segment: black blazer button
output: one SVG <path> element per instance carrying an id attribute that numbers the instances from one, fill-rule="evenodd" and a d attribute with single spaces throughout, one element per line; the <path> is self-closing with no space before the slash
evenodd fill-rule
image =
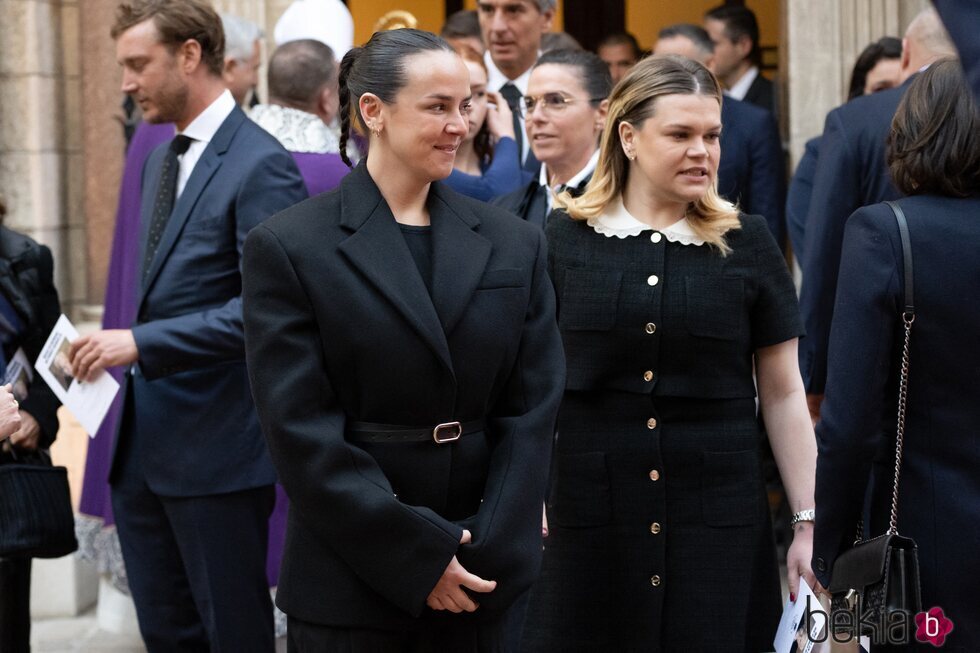
<path id="1" fill-rule="evenodd" d="M 821 556 L 816 559 L 816 565 L 817 571 L 822 572 L 820 573 L 826 572 L 827 567 L 826 562 Z"/>

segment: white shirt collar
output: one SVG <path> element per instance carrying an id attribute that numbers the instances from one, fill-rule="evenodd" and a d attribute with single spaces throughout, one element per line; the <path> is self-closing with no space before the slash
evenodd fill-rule
<path id="1" fill-rule="evenodd" d="M 749 89 L 759 74 L 759 68 L 753 65 L 732 87 L 725 92 L 725 94 L 738 100 L 743 100 Z"/>
<path id="2" fill-rule="evenodd" d="M 484 53 L 484 61 L 488 70 L 488 81 L 487 85 L 488 89 L 497 92 L 508 82 L 514 84 L 520 92 L 522 97 L 526 95 L 529 79 L 533 65 L 527 69 L 524 73 L 515 79 L 511 80 L 503 73 L 499 69 L 492 60 L 489 50 Z M 538 56 L 542 54 L 539 51 Z"/>
<path id="3" fill-rule="evenodd" d="M 575 175 L 565 183 L 560 185 L 566 188 L 576 188 L 590 175 L 595 171 L 599 158 L 600 151 L 597 149 L 583 168 Z M 548 184 L 548 176 L 546 164 L 542 163 L 539 175 L 539 184 L 548 190 L 547 202 L 549 214 L 553 207 L 553 201 L 555 193 L 555 189 Z"/>
<path id="4" fill-rule="evenodd" d="M 695 233 L 686 217 L 663 229 L 657 230 L 633 217 L 626 209 L 620 197 L 608 205 L 602 214 L 594 218 L 589 218 L 586 223 L 597 232 L 607 237 L 616 237 L 622 239 L 638 235 L 646 231 L 662 234 L 666 240 L 683 245 L 692 245 L 697 246 L 704 245 L 705 241 L 699 238 Z M 654 236 L 653 242 L 659 242 L 660 239 Z"/>
<path id="5" fill-rule="evenodd" d="M 231 114 L 236 105 L 233 95 L 226 89 L 180 133 L 202 143 L 209 143 L 226 118 Z"/>
<path id="6" fill-rule="evenodd" d="M 226 89 L 180 133 L 193 139 L 184 154 L 178 157 L 179 168 L 176 192 L 176 199 L 180 197 L 198 161 L 220 127 L 235 108 L 236 103 L 230 92 Z"/>

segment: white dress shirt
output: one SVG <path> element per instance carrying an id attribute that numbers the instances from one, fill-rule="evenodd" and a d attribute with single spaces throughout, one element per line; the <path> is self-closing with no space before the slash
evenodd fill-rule
<path id="1" fill-rule="evenodd" d="M 235 108 L 236 103 L 230 92 L 226 89 L 180 133 L 192 139 L 187 151 L 178 157 L 180 167 L 178 177 L 175 201 L 180 197 L 193 170 L 204 151 L 222 124 Z"/>
<path id="2" fill-rule="evenodd" d="M 484 55 L 484 59 L 488 72 L 488 79 L 487 88 L 492 91 L 499 93 L 501 88 L 508 83 L 512 83 L 519 91 L 521 95 L 521 102 L 523 102 L 523 98 L 527 93 L 529 79 L 533 65 L 521 75 L 513 80 L 509 78 L 496 67 L 488 50 Z M 521 154 L 521 162 L 525 161 L 530 150 L 530 144 L 525 131 L 521 140 L 522 151 Z M 542 54 L 539 51 L 538 56 Z"/>
<path id="3" fill-rule="evenodd" d="M 749 89 L 759 74 L 759 67 L 753 66 L 729 89 L 724 91 L 724 94 L 738 100 L 743 100 Z"/>

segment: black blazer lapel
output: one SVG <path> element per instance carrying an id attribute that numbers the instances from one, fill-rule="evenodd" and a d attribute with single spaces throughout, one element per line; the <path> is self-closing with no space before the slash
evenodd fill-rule
<path id="1" fill-rule="evenodd" d="M 184 225 L 190 216 L 197 202 L 221 164 L 223 155 L 227 152 L 234 134 L 245 119 L 245 114 L 236 106 L 219 128 L 197 162 L 182 192 L 175 205 L 151 264 L 143 291 L 145 296 L 177 241 Z M 141 243 L 141 251 L 145 244 L 145 236 Z M 159 183 L 158 177 L 152 183 Z M 152 211 L 152 205 L 148 208 Z"/>
<path id="2" fill-rule="evenodd" d="M 341 185 L 341 224 L 355 232 L 339 244 L 338 249 L 400 312 L 436 354 L 451 373 L 453 368 L 445 333 L 429 294 L 390 209 L 362 163 L 345 178 Z M 439 257 L 436 240 L 433 247 L 436 261 Z M 440 282 L 434 270 L 434 286 Z"/>
<path id="3" fill-rule="evenodd" d="M 449 334 L 462 315 L 483 274 L 491 252 L 491 242 L 473 230 L 480 224 L 478 217 L 465 209 L 464 205 L 452 197 L 452 191 L 437 181 L 432 184 L 429 200 L 429 207 L 433 240 L 433 300 L 445 333 Z"/>

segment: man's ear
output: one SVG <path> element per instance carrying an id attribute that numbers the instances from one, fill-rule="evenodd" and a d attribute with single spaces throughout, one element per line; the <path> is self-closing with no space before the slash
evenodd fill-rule
<path id="1" fill-rule="evenodd" d="M 542 12 L 542 27 L 541 34 L 547 33 L 552 31 L 553 27 L 553 23 L 555 15 L 555 9 L 552 8 Z"/>
<path id="2" fill-rule="evenodd" d="M 188 39 L 181 44 L 178 49 L 178 56 L 180 68 L 184 73 L 189 75 L 196 71 L 202 60 L 202 51 L 200 43 L 195 39 Z"/>
<path id="3" fill-rule="evenodd" d="M 752 39 L 746 35 L 742 35 L 735 43 L 737 49 L 740 55 L 743 59 L 748 57 L 752 50 Z"/>

